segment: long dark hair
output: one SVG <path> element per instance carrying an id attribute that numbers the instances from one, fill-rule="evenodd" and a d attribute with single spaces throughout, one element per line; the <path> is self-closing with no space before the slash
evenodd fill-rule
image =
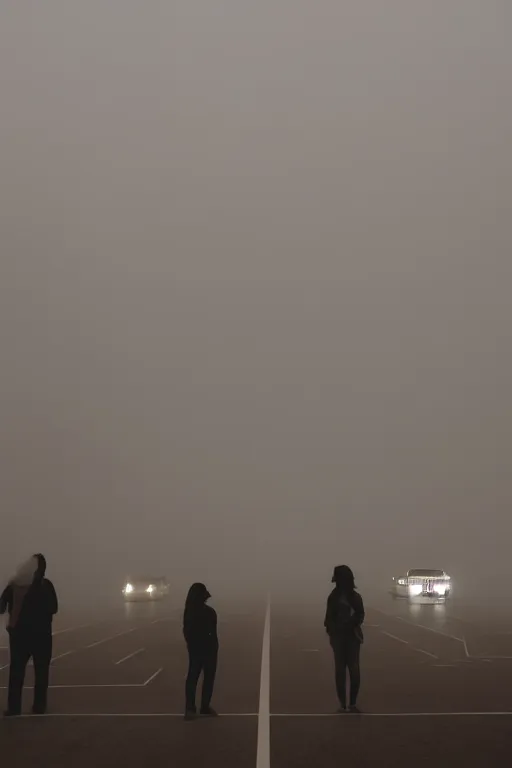
<path id="1" fill-rule="evenodd" d="M 185 604 L 185 616 L 186 616 L 201 608 L 210 597 L 211 596 L 206 587 L 203 583 L 194 583 L 190 588 L 188 592 Z"/>
<path id="2" fill-rule="evenodd" d="M 332 580 L 336 585 L 336 588 L 348 595 L 352 594 L 356 589 L 354 573 L 348 565 L 342 565 L 335 568 Z"/>

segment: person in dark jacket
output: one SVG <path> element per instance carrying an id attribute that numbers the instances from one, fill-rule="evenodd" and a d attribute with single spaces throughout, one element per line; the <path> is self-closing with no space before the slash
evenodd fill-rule
<path id="1" fill-rule="evenodd" d="M 335 677 L 337 693 L 340 704 L 340 713 L 347 711 L 346 700 L 346 672 L 348 668 L 350 682 L 350 694 L 348 711 L 352 713 L 358 713 L 357 700 L 360 687 L 360 650 L 363 639 L 362 627 L 365 616 L 363 601 L 355 586 L 354 574 L 348 566 L 342 565 L 335 568 L 332 580 L 335 586 L 328 599 L 324 625 L 329 636 L 334 655 L 335 667 Z"/>
<path id="2" fill-rule="evenodd" d="M 7 627 L 10 645 L 10 665 L 8 695 L 8 708 L 3 715 L 7 717 L 20 716 L 22 706 L 22 693 L 26 668 L 31 657 L 33 659 L 35 678 L 32 714 L 44 714 L 47 706 L 47 694 L 52 653 L 52 620 L 58 609 L 57 596 L 52 582 L 45 578 L 46 560 L 42 554 L 36 554 L 21 566 L 0 597 L 0 615 L 8 611 L 9 618 Z"/>
<path id="3" fill-rule="evenodd" d="M 190 588 L 186 601 L 183 624 L 183 631 L 189 655 L 189 667 L 186 682 L 186 712 L 184 717 L 188 720 L 193 719 L 197 716 L 196 703 L 196 693 L 199 677 L 203 672 L 203 682 L 200 715 L 214 717 L 218 715 L 210 705 L 213 693 L 217 664 L 218 649 L 217 616 L 216 611 L 205 603 L 212 597 L 203 583 L 195 583 Z"/>

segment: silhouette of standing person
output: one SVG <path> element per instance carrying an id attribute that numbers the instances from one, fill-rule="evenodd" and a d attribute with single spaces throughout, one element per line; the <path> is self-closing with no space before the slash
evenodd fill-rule
<path id="1" fill-rule="evenodd" d="M 350 682 L 350 694 L 348 711 L 352 713 L 358 713 L 357 702 L 360 686 L 360 649 L 363 642 L 362 626 L 365 616 L 363 601 L 355 586 L 354 574 L 348 566 L 343 565 L 335 567 L 332 582 L 336 584 L 328 599 L 324 625 L 329 636 L 334 655 L 336 688 L 340 706 L 339 713 L 347 711 L 346 698 L 346 673 L 348 668 Z"/>
<path id="2" fill-rule="evenodd" d="M 10 665 L 8 695 L 8 708 L 4 713 L 5 717 L 20 716 L 22 707 L 22 694 L 26 668 L 31 657 L 33 661 L 35 677 L 33 714 L 42 714 L 46 713 L 49 672 L 52 655 L 52 620 L 58 609 L 57 596 L 52 582 L 45 578 L 46 561 L 43 555 L 37 553 L 21 566 L 0 597 L 0 615 L 8 611 L 9 619 L 7 627 L 10 645 Z"/>
<path id="3" fill-rule="evenodd" d="M 185 719 L 192 720 L 197 716 L 196 703 L 196 694 L 199 677 L 203 672 L 203 681 L 201 705 L 200 712 L 201 716 L 216 717 L 217 713 L 210 705 L 213 693 L 217 666 L 218 647 L 217 624 L 217 615 L 214 609 L 206 604 L 211 596 L 204 584 L 196 583 L 191 586 L 186 600 L 183 625 L 183 631 L 189 655 L 189 667 L 186 682 L 186 702 Z"/>

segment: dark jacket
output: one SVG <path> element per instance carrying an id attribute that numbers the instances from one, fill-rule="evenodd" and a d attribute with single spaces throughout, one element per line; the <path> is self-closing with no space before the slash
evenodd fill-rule
<path id="1" fill-rule="evenodd" d="M 185 610 L 183 625 L 183 633 L 189 649 L 196 650 L 203 650 L 214 649 L 218 647 L 217 623 L 217 615 L 214 609 L 204 603 L 203 604 L 192 606 Z"/>
<path id="2" fill-rule="evenodd" d="M 58 612 L 58 601 L 54 586 L 47 578 L 37 580 L 28 588 L 14 629 L 18 633 L 26 632 L 35 633 L 51 633 L 53 616 Z M 10 583 L 5 589 L 0 598 L 0 615 L 7 611 L 10 617 L 13 610 L 14 600 L 14 591 L 17 587 Z"/>
<path id="3" fill-rule="evenodd" d="M 340 607 L 340 601 L 343 595 L 337 586 L 328 597 L 326 613 L 324 623 L 327 632 L 331 638 L 336 637 L 341 635 L 352 634 L 361 642 L 363 642 L 362 624 L 364 623 L 365 613 L 363 602 L 361 595 L 355 591 L 345 596 L 351 609 L 351 615 L 349 621 L 342 626 L 339 621 Z"/>

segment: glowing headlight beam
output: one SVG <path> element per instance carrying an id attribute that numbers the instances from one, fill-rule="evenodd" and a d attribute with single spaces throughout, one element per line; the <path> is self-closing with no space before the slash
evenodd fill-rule
<path id="1" fill-rule="evenodd" d="M 133 586 L 129 583 L 127 583 L 124 590 L 125 592 L 125 594 L 129 594 L 133 592 Z"/>

